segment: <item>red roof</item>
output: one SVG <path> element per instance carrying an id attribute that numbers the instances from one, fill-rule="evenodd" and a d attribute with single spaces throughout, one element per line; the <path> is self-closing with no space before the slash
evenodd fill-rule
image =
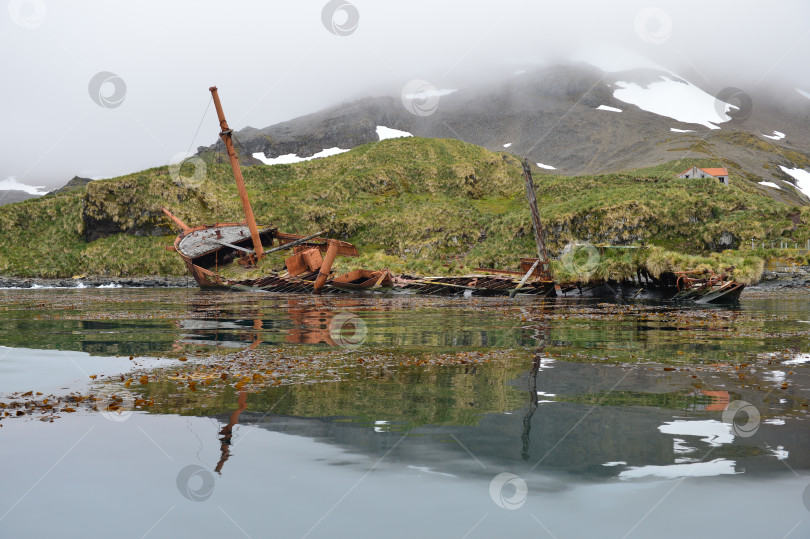
<path id="1" fill-rule="evenodd" d="M 726 168 L 701 168 L 700 170 L 704 171 L 706 173 L 716 177 L 719 176 L 727 176 L 728 172 Z"/>
<path id="2" fill-rule="evenodd" d="M 719 176 L 728 176 L 728 172 L 726 168 L 698 168 L 706 173 L 716 177 Z M 690 171 L 696 167 L 692 167 L 686 170 L 679 175 L 681 176 Z"/>

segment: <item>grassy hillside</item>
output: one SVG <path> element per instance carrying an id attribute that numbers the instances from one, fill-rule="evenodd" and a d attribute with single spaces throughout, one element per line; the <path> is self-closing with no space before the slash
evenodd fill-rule
<path id="1" fill-rule="evenodd" d="M 330 158 L 289 165 L 245 167 L 244 174 L 257 219 L 289 232 L 312 233 L 324 229 L 334 237 L 354 242 L 361 251 L 360 259 L 341 259 L 340 266 L 390 267 L 395 272 L 427 273 L 468 271 L 479 266 L 515 268 L 521 256 L 532 256 L 534 244 L 518 158 L 453 140 L 406 138 L 372 143 Z M 752 274 L 758 272 L 755 257 L 708 253 L 750 242 L 751 238 L 805 242 L 810 236 L 810 215 L 807 208 L 791 207 L 760 194 L 746 179 L 732 177 L 730 188 L 706 179 L 674 180 L 673 175 L 693 165 L 718 165 L 715 161 L 680 160 L 651 169 L 597 176 L 563 177 L 535 171 L 539 205 L 551 254 L 557 256 L 567 243 L 578 240 L 617 245 L 644 244 L 660 248 L 619 252 L 605 251 L 596 276 L 617 276 L 631 273 L 640 265 L 657 272 L 708 264 L 716 268 L 730 264 Z M 3 207 L 0 213 L 0 274 L 21 276 L 126 275 L 156 274 L 183 275 L 185 270 L 176 254 L 162 248 L 171 244 L 174 225 L 159 212 L 163 204 L 189 224 L 243 219 L 230 169 L 220 155 L 206 154 L 206 173 L 200 183 L 173 179 L 165 166 L 114 179 L 97 181 L 81 189 Z M 195 171 L 189 163 L 180 172 L 190 178 Z M 91 241 L 85 238 L 117 231 L 123 232 Z"/>

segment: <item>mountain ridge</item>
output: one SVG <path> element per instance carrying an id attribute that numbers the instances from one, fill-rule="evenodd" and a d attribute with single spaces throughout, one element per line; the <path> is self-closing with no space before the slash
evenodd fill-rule
<path id="1" fill-rule="evenodd" d="M 647 111 L 614 97 L 622 80 L 643 88 L 667 78 L 685 84 L 691 84 L 667 71 L 647 69 L 607 72 L 586 64 L 568 64 L 536 69 L 493 83 L 461 89 L 439 98 L 434 112 L 425 116 L 412 115 L 397 96 L 366 97 L 261 129 L 249 127 L 237 132 L 244 164 L 259 164 L 252 154 L 260 153 L 270 159 L 289 154 L 307 158 L 327 148 L 347 149 L 378 140 L 376 126 L 383 126 L 430 138 L 453 138 L 501 152 L 507 143 L 510 152 L 556 168 L 555 173 L 572 176 L 609 173 L 655 166 L 677 159 L 708 158 L 724 163 L 734 176 L 747 178 L 749 188 L 788 204 L 806 205 L 809 198 L 796 187 L 796 180 L 779 168 L 810 168 L 810 144 L 810 101 L 791 89 L 783 99 L 774 99 L 764 92 L 750 97 L 754 106 L 740 122 L 740 115 L 712 130 L 698 123 L 684 122 Z M 211 146 L 198 148 L 200 155 L 222 151 L 221 141 Z M 775 131 L 788 134 L 780 141 L 764 138 Z M 597 110 L 600 105 L 616 108 L 623 112 Z M 766 181 L 782 188 L 778 189 L 759 184 Z"/>

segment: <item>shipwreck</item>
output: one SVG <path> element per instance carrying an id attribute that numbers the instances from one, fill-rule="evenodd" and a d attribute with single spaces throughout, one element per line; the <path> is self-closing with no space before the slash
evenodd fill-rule
<path id="1" fill-rule="evenodd" d="M 349 242 L 326 237 L 324 231 L 305 236 L 283 232 L 269 224 L 257 224 L 249 199 L 233 139 L 233 133 L 227 124 L 216 86 L 210 89 L 219 122 L 220 136 L 228 156 L 244 214 L 245 221 L 189 226 L 163 207 L 163 211 L 182 229 L 171 248 L 179 254 L 190 274 L 201 288 L 259 291 L 304 294 L 376 293 L 474 296 L 514 296 L 518 294 L 545 297 L 563 295 L 574 290 L 583 293 L 580 283 L 555 283 L 553 279 L 530 166 L 527 159 L 523 160 L 523 175 L 537 251 L 537 257 L 520 259 L 520 271 L 485 268 L 477 268 L 475 274 L 447 276 L 393 276 L 389 270 L 357 268 L 338 275 L 332 269 L 337 256 L 358 257 L 358 249 Z M 737 301 L 744 286 L 723 275 L 713 275 L 703 279 L 684 274 L 677 274 L 677 285 L 666 295 L 678 301 L 705 303 L 732 303 Z M 615 292 L 612 286 L 606 281 L 593 286 Z"/>

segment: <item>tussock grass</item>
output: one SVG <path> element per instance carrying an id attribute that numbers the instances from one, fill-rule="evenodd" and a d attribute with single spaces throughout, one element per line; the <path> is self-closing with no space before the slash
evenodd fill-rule
<path id="1" fill-rule="evenodd" d="M 329 158 L 289 165 L 244 167 L 243 171 L 257 220 L 289 232 L 305 234 L 326 230 L 326 235 L 355 243 L 361 252 L 359 259 L 339 258 L 335 267 L 338 272 L 362 266 L 415 274 L 466 273 L 477 267 L 518 268 L 520 258 L 534 255 L 534 243 L 519 160 L 510 154 L 493 152 L 455 140 L 408 138 L 371 143 Z M 707 179 L 675 180 L 674 175 L 692 166 L 726 165 L 713 160 L 678 160 L 654 168 L 595 176 L 564 177 L 536 172 L 535 183 L 550 254 L 557 257 L 568 242 L 581 241 L 619 245 L 642 245 L 648 248 L 631 251 L 607 250 L 588 279 L 624 279 L 643 269 L 654 275 L 682 269 L 733 267 L 735 278 L 748 282 L 758 279 L 763 252 L 714 252 L 749 242 L 751 238 L 805 242 L 810 236 L 810 209 L 791 207 L 753 191 L 720 184 Z M 244 219 L 229 165 L 216 154 L 207 153 L 205 179 L 197 186 L 173 180 L 164 166 L 113 179 L 93 182 L 83 189 L 2 207 L 0 213 L 0 273 L 8 275 L 62 277 L 78 274 L 131 275 L 156 274 L 181 275 L 186 272 L 177 255 L 161 248 L 172 243 L 173 235 L 160 235 L 177 228 L 159 212 L 163 204 L 189 225 Z M 84 241 L 84 216 L 114 224 L 124 232 L 91 242 Z M 559 279 L 574 278 L 557 262 L 552 266 Z M 189 178 L 195 170 L 188 164 L 180 172 Z"/>

